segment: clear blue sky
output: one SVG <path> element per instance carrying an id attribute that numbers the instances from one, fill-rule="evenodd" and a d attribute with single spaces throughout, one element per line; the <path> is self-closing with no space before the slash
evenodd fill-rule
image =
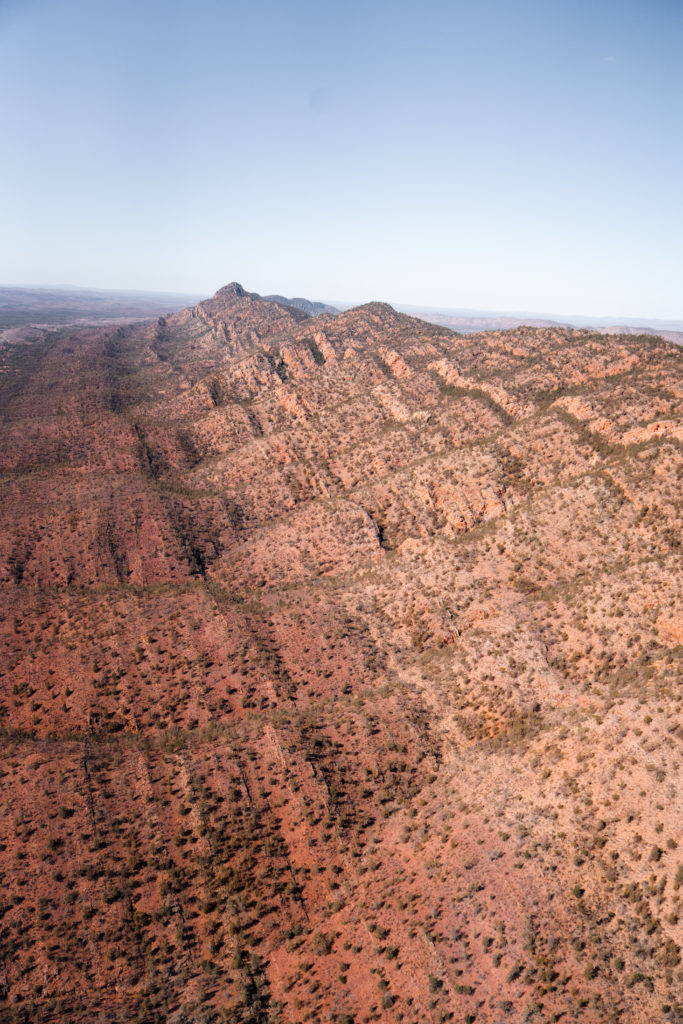
<path id="1" fill-rule="evenodd" d="M 470 0 L 395 2 L 160 0 L 0 0 L 0 282 L 209 292 L 235 278 L 252 290 L 362 301 L 372 298 L 422 305 L 683 318 L 683 0 Z"/>

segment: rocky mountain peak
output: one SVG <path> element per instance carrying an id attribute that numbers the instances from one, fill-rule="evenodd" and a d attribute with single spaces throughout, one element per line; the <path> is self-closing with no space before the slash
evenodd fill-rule
<path id="1" fill-rule="evenodd" d="M 232 282 L 217 291 L 213 297 L 215 299 L 222 299 L 252 297 L 251 294 L 246 291 L 240 283 L 236 282 Z"/>

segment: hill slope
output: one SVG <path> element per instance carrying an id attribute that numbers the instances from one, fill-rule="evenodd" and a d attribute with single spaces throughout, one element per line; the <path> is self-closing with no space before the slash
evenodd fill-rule
<path id="1" fill-rule="evenodd" d="M 228 285 L 208 301 L 145 326 L 43 332 L 1 348 L 3 530 L 0 536 L 2 749 L 2 984 L 8 1021 L 478 1021 L 562 1020 L 639 1022 L 681 1019 L 683 827 L 676 803 L 682 774 L 680 569 L 683 377 L 680 351 L 657 339 L 531 328 L 461 337 L 377 303 L 315 319 Z"/>

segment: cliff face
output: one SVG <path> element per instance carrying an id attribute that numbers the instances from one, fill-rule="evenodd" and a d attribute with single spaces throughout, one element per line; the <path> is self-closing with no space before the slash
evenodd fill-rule
<path id="1" fill-rule="evenodd" d="M 3 760 L 0 829 L 2 988 L 6 1020 L 333 1021 L 675 1020 L 681 1012 L 683 826 L 677 802 L 681 781 L 680 675 L 683 633 L 680 596 L 683 377 L 680 351 L 658 339 L 527 328 L 462 337 L 375 303 L 335 316 L 317 316 L 257 298 L 233 284 L 197 306 L 145 326 L 13 335 L 0 350 L 2 530 L 0 534 L 0 687 Z"/>

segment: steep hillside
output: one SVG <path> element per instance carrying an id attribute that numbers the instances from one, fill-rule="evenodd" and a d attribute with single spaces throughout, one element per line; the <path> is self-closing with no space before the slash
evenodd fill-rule
<path id="1" fill-rule="evenodd" d="M 1 912 L 0 1019 L 9 1021 L 332 1022 L 646 1022 L 683 1020 L 683 825 L 679 800 L 683 771 L 681 574 L 683 377 L 680 349 L 655 338 L 527 328 L 462 337 L 377 303 L 323 317 L 258 298 L 233 283 L 205 302 L 147 325 L 13 334 L 0 349 L 2 531 L 0 535 Z"/>

